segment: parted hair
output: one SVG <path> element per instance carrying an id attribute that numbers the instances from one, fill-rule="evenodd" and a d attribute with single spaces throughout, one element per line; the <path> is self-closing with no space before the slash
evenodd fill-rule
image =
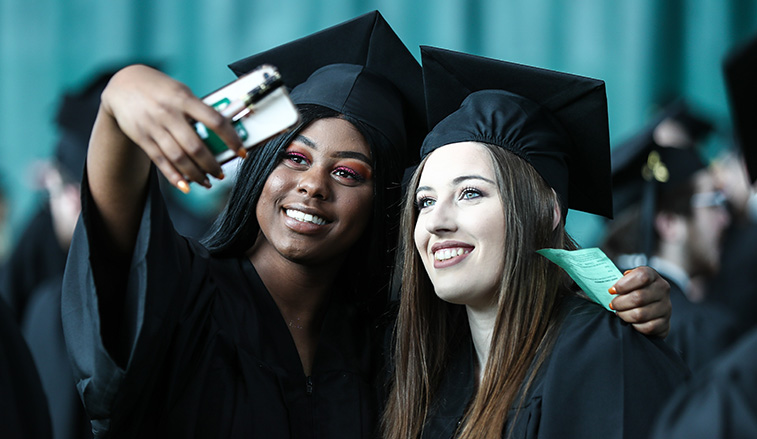
<path id="1" fill-rule="evenodd" d="M 526 161 L 499 146 L 483 144 L 490 157 L 505 214 L 505 261 L 498 292 L 495 296 L 497 315 L 487 364 L 482 369 L 482 378 L 468 406 L 456 434 L 458 438 L 501 438 L 507 421 L 508 411 L 529 386 L 539 367 L 546 357 L 559 325 L 558 310 L 561 297 L 569 293 L 567 278 L 560 269 L 534 251 L 547 247 L 572 249 L 576 246 L 564 230 L 564 220 L 553 230 L 553 209 L 557 200 L 555 193 Z M 426 163 L 424 158 L 412 178 L 403 205 L 400 248 L 403 254 L 401 299 L 393 340 L 393 377 L 381 426 L 383 437 L 393 439 L 421 437 L 426 419 L 434 411 L 435 393 L 450 359 L 450 354 L 462 336 L 468 336 L 466 314 L 463 306 L 447 303 L 437 297 L 413 241 L 414 230 L 418 214 L 413 197 Z"/>
<path id="2" fill-rule="evenodd" d="M 353 124 L 362 135 L 370 147 L 373 161 L 373 215 L 364 233 L 351 251 L 356 254 L 346 256 L 341 276 L 344 294 L 358 293 L 356 299 L 365 303 L 372 302 L 371 306 L 378 311 L 383 307 L 388 290 L 393 253 L 387 243 L 396 242 L 397 227 L 399 212 L 400 184 L 402 172 L 402 150 L 377 130 L 364 122 L 319 105 L 299 105 L 300 121 L 295 128 L 250 151 L 247 158 L 242 162 L 226 206 L 202 242 L 212 254 L 224 257 L 243 255 L 255 242 L 260 231 L 256 215 L 256 207 L 267 179 L 282 160 L 283 153 L 302 131 L 316 120 L 328 118 L 341 118 Z"/>

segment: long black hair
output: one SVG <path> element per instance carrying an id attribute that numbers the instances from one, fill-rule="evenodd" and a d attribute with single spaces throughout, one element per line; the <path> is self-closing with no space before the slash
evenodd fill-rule
<path id="1" fill-rule="evenodd" d="M 301 132 L 316 120 L 328 118 L 338 118 L 346 120 L 355 126 L 370 146 L 373 160 L 373 213 L 372 218 L 364 233 L 350 252 L 342 269 L 343 289 L 347 292 L 360 292 L 359 300 L 372 306 L 382 307 L 388 288 L 393 249 L 389 246 L 396 242 L 403 151 L 401 147 L 393 144 L 381 133 L 366 123 L 328 108 L 316 105 L 300 105 L 300 122 L 295 128 L 250 151 L 240 168 L 226 206 L 211 228 L 203 242 L 211 253 L 217 256 L 226 257 L 243 255 L 254 243 L 260 230 L 256 215 L 256 207 L 266 181 L 281 160 L 286 149 Z"/>

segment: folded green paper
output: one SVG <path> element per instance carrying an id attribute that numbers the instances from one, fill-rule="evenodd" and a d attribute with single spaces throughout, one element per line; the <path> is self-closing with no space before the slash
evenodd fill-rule
<path id="1" fill-rule="evenodd" d="M 598 248 L 587 248 L 571 251 L 556 249 L 544 249 L 536 251 L 565 270 L 568 274 L 590 298 L 610 311 L 609 304 L 615 296 L 611 295 L 608 291 L 622 275 L 614 263 Z"/>

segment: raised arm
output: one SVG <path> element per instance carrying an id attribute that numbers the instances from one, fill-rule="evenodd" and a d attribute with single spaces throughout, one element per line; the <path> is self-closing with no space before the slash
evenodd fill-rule
<path id="1" fill-rule="evenodd" d="M 115 74 L 102 94 L 101 104 L 91 137 L 87 160 L 87 173 L 91 194 L 101 217 L 102 226 L 97 239 L 103 239 L 119 254 L 130 254 L 133 248 L 145 198 L 151 160 L 173 185 L 186 193 L 189 189 L 189 182 L 195 182 L 210 188 L 207 174 L 222 178 L 221 167 L 194 132 L 189 120 L 200 121 L 218 134 L 232 150 L 244 151 L 238 136 L 228 121 L 198 98 L 183 84 L 152 68 L 142 65 L 132 65 Z"/>

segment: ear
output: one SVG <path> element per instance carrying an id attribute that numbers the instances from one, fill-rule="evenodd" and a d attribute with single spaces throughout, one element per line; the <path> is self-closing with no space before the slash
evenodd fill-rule
<path id="1" fill-rule="evenodd" d="M 552 189 L 553 195 L 553 224 L 552 229 L 555 230 L 561 222 L 562 217 L 562 213 L 561 211 L 558 197 L 554 189 Z"/>
<path id="2" fill-rule="evenodd" d="M 665 212 L 660 212 L 654 216 L 654 226 L 656 231 L 659 236 L 661 241 L 668 242 L 675 242 L 684 239 L 686 234 L 686 221 L 681 215 Z"/>

